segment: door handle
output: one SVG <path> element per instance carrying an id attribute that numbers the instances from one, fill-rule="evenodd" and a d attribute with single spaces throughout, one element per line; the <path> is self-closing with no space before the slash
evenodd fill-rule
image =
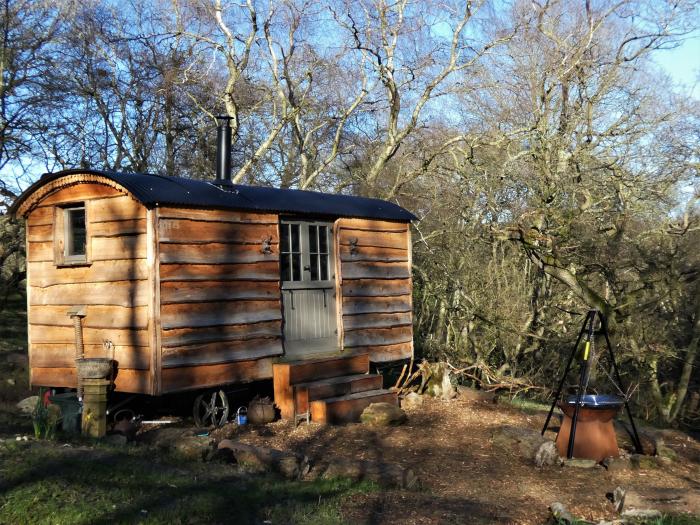
<path id="1" fill-rule="evenodd" d="M 310 271 L 310 266 L 305 266 L 303 267 L 304 271 Z"/>

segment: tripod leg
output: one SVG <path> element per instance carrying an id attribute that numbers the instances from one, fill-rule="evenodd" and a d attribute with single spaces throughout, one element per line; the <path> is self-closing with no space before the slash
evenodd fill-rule
<path id="1" fill-rule="evenodd" d="M 588 359 L 588 351 L 586 351 L 583 360 L 580 365 L 580 371 L 578 388 L 576 402 L 572 419 L 567 450 L 567 458 L 570 459 L 573 457 L 576 430 L 582 398 L 585 393 L 585 386 L 589 371 L 590 363 Z M 596 310 L 590 312 L 590 321 L 589 323 L 587 345 L 592 342 Z"/>
<path id="2" fill-rule="evenodd" d="M 592 311 L 589 311 L 586 316 L 579 334 L 568 361 L 566 367 L 559 384 L 551 406 L 541 433 L 543 436 L 547 429 L 557 402 L 561 394 L 562 389 L 565 382 L 575 356 L 579 344 L 586 329 L 586 326 L 589 320 L 592 315 Z"/>
<path id="3" fill-rule="evenodd" d="M 607 325 L 607 320 L 603 314 L 599 312 L 599 316 L 601 320 L 603 334 L 605 338 L 616 379 L 620 390 L 624 392 L 622 381 L 615 359 L 609 337 Z M 625 406 L 626 412 L 632 426 L 635 450 L 639 454 L 643 454 L 643 449 L 633 417 L 627 400 L 625 396 Z"/>

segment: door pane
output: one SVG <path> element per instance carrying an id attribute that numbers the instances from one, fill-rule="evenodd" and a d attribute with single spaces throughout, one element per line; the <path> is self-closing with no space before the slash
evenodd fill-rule
<path id="1" fill-rule="evenodd" d="M 320 257 L 320 280 L 329 280 L 328 256 L 327 254 L 322 254 Z"/>
<path id="2" fill-rule="evenodd" d="M 281 254 L 281 273 L 283 281 L 289 281 L 291 276 L 290 259 L 290 254 Z"/>
<path id="3" fill-rule="evenodd" d="M 319 226 L 319 252 L 322 253 L 328 254 L 328 226 Z"/>
<path id="4" fill-rule="evenodd" d="M 290 229 L 290 225 L 286 224 L 282 224 L 280 230 L 281 230 L 280 249 L 281 252 L 289 252 L 290 242 L 289 244 Z"/>
<path id="5" fill-rule="evenodd" d="M 301 253 L 292 254 L 292 281 L 302 281 L 301 272 Z"/>
<path id="6" fill-rule="evenodd" d="M 317 237 L 319 228 L 316 226 L 308 226 L 309 238 L 309 252 L 313 254 L 318 252 L 318 241 Z"/>
<path id="7" fill-rule="evenodd" d="M 318 263 L 319 255 L 314 253 L 310 254 L 310 278 L 313 282 L 319 280 L 319 274 Z"/>

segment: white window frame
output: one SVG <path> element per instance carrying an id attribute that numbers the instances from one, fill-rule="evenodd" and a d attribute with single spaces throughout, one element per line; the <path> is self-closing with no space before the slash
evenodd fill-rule
<path id="1" fill-rule="evenodd" d="M 287 281 L 281 280 L 282 285 L 282 289 L 308 289 L 317 288 L 322 289 L 335 287 L 335 281 L 334 238 L 333 222 L 308 220 L 290 220 L 284 219 L 280 221 L 280 228 L 290 224 L 298 224 L 300 232 L 299 236 L 301 255 L 301 274 L 302 280 L 298 281 Z M 328 228 L 328 279 L 312 281 L 310 268 L 311 258 L 309 236 L 309 226 L 324 226 Z M 280 258 L 283 256 L 280 248 Z M 281 258 L 280 260 L 280 271 L 281 269 Z M 280 238 L 282 233 L 280 230 Z"/>

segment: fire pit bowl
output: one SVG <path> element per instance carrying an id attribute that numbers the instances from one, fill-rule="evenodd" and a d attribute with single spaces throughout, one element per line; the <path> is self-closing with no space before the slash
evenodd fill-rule
<path id="1" fill-rule="evenodd" d="M 614 395 L 586 395 L 582 397 L 578 415 L 573 455 L 577 458 L 601 461 L 607 457 L 618 457 L 619 453 L 615 431 L 612 421 L 624 404 L 624 399 Z M 557 436 L 556 443 L 559 455 L 566 458 L 572 419 L 576 406 L 577 396 L 568 396 L 565 402 L 560 402 L 559 406 L 564 415 L 561 427 Z"/>

